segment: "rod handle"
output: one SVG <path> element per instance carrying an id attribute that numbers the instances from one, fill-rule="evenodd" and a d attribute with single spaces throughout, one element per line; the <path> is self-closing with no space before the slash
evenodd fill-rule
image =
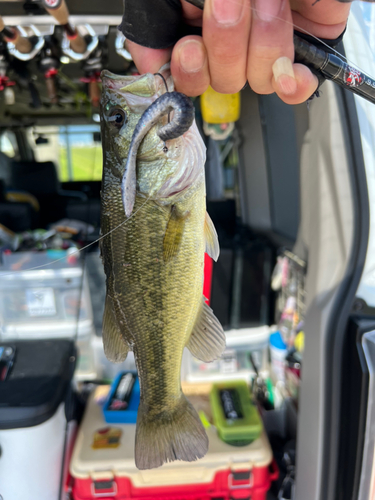
<path id="1" fill-rule="evenodd" d="M 14 36 L 15 37 L 11 38 L 4 36 L 5 40 L 14 44 L 16 48 L 20 53 L 27 54 L 31 52 L 33 46 L 29 39 L 25 37 L 21 36 L 21 35 L 17 28 L 11 28 L 14 32 Z"/>
<path id="2" fill-rule="evenodd" d="M 47 11 L 58 23 L 63 25 L 68 23 L 69 13 L 65 0 L 62 0 L 62 1 L 59 7 L 52 9 L 48 8 L 46 3 L 44 3 L 44 5 Z"/>
<path id="3" fill-rule="evenodd" d="M 87 46 L 86 42 L 82 36 L 76 31 L 76 36 L 72 37 L 69 37 L 71 49 L 75 52 L 79 54 L 83 54 L 86 50 Z"/>

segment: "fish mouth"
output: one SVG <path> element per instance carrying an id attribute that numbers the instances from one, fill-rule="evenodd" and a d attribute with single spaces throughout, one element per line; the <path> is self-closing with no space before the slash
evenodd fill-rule
<path id="1" fill-rule="evenodd" d="M 136 82 L 139 78 L 139 76 L 133 75 L 126 76 L 122 75 L 117 75 L 107 70 L 103 70 L 101 73 L 101 78 L 103 86 L 104 87 L 109 90 L 113 90 L 118 91 L 122 88 L 132 83 Z"/>

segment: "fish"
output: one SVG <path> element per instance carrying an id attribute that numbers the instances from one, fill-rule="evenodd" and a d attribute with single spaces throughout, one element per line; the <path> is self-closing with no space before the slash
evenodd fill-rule
<path id="1" fill-rule="evenodd" d="M 101 235 L 100 250 L 106 277 L 106 294 L 103 321 L 103 343 L 106 356 L 112 362 L 124 362 L 129 351 L 133 351 L 139 377 L 141 393 L 136 425 L 135 464 L 139 470 L 156 468 L 174 460 L 193 461 L 203 457 L 208 449 L 208 439 L 198 414 L 181 390 L 181 362 L 185 346 L 198 359 L 209 362 L 220 357 L 225 347 L 225 335 L 221 325 L 203 296 L 204 251 L 217 261 L 219 254 L 219 245 L 215 227 L 206 211 L 204 166 L 205 147 L 194 119 L 194 109 L 189 98 L 173 91 L 173 80 L 167 66 L 158 73 L 138 76 L 118 76 L 106 70 L 102 72 L 101 127 L 103 150 L 103 173 L 101 191 Z"/>

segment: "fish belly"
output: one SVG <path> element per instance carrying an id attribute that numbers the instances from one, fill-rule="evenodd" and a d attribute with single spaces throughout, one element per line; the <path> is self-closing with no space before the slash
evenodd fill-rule
<path id="1" fill-rule="evenodd" d="M 162 205 L 138 195 L 132 215 L 126 222 L 120 194 L 113 190 L 108 204 L 103 195 L 102 226 L 103 235 L 123 222 L 122 226 L 103 240 L 102 250 L 107 282 L 107 293 L 112 302 L 117 324 L 122 337 L 134 353 L 140 380 L 141 398 L 137 424 L 136 459 L 138 468 L 149 468 L 156 467 L 167 461 L 176 459 L 193 460 L 204 455 L 207 449 L 207 438 L 196 412 L 182 394 L 180 384 L 180 372 L 183 350 L 189 339 L 202 302 L 203 269 L 205 244 L 204 239 L 204 224 L 205 210 L 204 183 L 173 205 L 184 217 L 184 226 L 177 252 L 169 258 L 165 258 L 165 236 L 172 209 L 167 205 Z M 152 443 L 159 437 L 164 445 L 159 442 Z"/>

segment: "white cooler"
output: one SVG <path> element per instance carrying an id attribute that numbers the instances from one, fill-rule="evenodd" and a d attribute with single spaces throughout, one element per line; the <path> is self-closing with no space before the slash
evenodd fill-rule
<path id="1" fill-rule="evenodd" d="M 63 473 L 65 441 L 65 433 L 67 426 L 66 401 L 70 401 L 71 382 L 76 360 L 76 351 L 73 341 L 64 340 L 48 341 L 13 342 L 8 344 L 16 347 L 16 355 L 14 365 L 7 380 L 0 383 L 0 498 L 7 500 L 59 500 Z"/>

